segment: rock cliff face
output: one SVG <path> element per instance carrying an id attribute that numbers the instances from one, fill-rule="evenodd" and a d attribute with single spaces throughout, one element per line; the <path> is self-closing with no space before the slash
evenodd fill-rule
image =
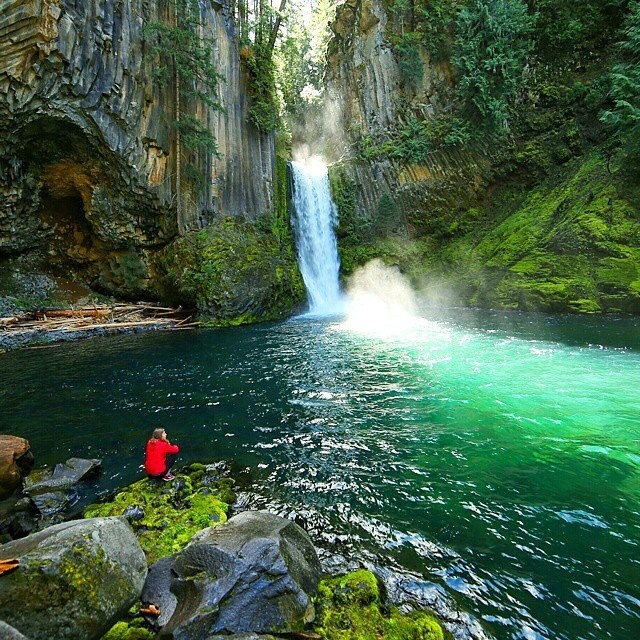
<path id="1" fill-rule="evenodd" d="M 428 229 L 431 212 L 454 211 L 469 200 L 485 183 L 489 163 L 481 154 L 455 151 L 440 151 L 418 166 L 395 161 L 390 152 L 364 162 L 354 158 L 351 150 L 357 141 L 366 138 L 375 141 L 385 139 L 391 126 L 406 123 L 408 118 L 415 116 L 422 120 L 432 118 L 443 111 L 450 101 L 450 69 L 446 63 L 433 64 L 425 52 L 421 51 L 422 77 L 418 82 L 408 83 L 404 78 L 391 42 L 392 27 L 388 11 L 383 0 L 347 0 L 339 8 L 331 27 L 333 34 L 328 51 L 327 90 L 332 111 L 332 120 L 339 123 L 338 132 L 327 146 L 335 152 L 331 160 L 342 162 L 355 190 L 355 206 L 362 215 L 371 216 L 380 208 L 381 198 L 399 208 L 410 226 Z"/>
<path id="2" fill-rule="evenodd" d="M 149 22 L 172 24 L 172 6 L 169 0 L 86 0 L 0 0 L 0 269 L 6 276 L 15 269 L 44 272 L 80 282 L 105 293 L 132 296 L 156 294 L 152 261 L 154 252 L 182 233 L 202 226 L 220 215 L 252 217 L 273 207 L 274 137 L 261 134 L 247 121 L 248 100 L 228 1 L 200 3 L 205 34 L 214 39 L 214 62 L 223 77 L 217 98 L 226 111 L 200 110 L 199 115 L 216 136 L 220 157 L 202 152 L 195 165 L 205 178 L 202 190 L 189 189 L 177 184 L 174 86 L 159 84 L 152 74 L 157 63 L 144 33 Z"/>
<path id="3" fill-rule="evenodd" d="M 534 31 L 536 54 L 532 54 L 523 87 L 509 108 L 509 136 L 472 136 L 470 119 L 461 127 L 459 117 L 465 119 L 446 45 L 440 52 L 445 60 L 436 63 L 429 58 L 425 31 L 412 32 L 394 19 L 388 0 L 346 0 L 337 10 L 328 51 L 327 86 L 333 109 L 333 121 L 341 125 L 327 148 L 335 151 L 331 173 L 333 194 L 340 213 L 340 251 L 343 273 L 348 275 L 368 260 L 378 257 L 401 268 L 427 304 L 448 304 L 557 312 L 640 312 L 640 279 L 637 171 L 622 158 L 619 170 L 612 170 L 610 143 L 599 119 L 605 98 L 600 92 L 611 73 L 613 39 L 584 40 L 580 62 L 561 57 L 552 65 L 543 61 L 560 53 L 545 51 L 544 37 Z M 442 135 L 448 125 L 457 121 L 453 136 Z"/>

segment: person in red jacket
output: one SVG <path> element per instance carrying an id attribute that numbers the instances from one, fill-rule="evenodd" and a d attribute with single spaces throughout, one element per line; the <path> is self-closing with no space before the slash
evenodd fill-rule
<path id="1" fill-rule="evenodd" d="M 176 455 L 179 451 L 179 446 L 175 444 L 171 444 L 167 438 L 165 428 L 156 428 L 153 433 L 151 439 L 147 442 L 145 456 L 145 471 L 150 478 L 159 479 L 166 481 L 172 480 L 175 476 L 171 474 L 171 467 L 175 460 Z"/>

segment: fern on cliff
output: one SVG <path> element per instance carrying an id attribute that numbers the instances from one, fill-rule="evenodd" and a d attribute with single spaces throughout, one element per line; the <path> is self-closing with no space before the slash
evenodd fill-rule
<path id="1" fill-rule="evenodd" d="M 623 38 L 620 44 L 621 61 L 613 67 L 611 74 L 611 88 L 609 94 L 613 105 L 601 114 L 601 119 L 611 127 L 617 142 L 623 145 L 624 150 L 632 160 L 631 165 L 638 165 L 640 161 L 640 6 L 640 2 L 634 2 L 631 7 L 627 20 L 623 28 Z"/>

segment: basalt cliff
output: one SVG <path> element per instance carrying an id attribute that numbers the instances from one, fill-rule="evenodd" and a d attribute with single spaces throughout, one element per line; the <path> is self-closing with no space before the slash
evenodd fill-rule
<path id="1" fill-rule="evenodd" d="M 174 123 L 177 113 L 175 78 L 163 83 L 154 74 L 159 61 L 150 43 L 149 24 L 175 25 L 175 4 L 167 0 L 91 0 L 80 3 L 69 0 L 0 0 L 0 287 L 2 294 L 53 301 L 57 295 L 69 301 L 93 292 L 128 299 L 175 298 L 177 302 L 209 306 L 211 313 L 231 316 L 246 310 L 247 304 L 221 310 L 192 291 L 185 295 L 167 270 L 179 271 L 183 265 L 160 263 L 163 251 L 222 217 L 243 223 L 273 212 L 276 165 L 273 133 L 261 133 L 247 118 L 250 100 L 229 2 L 201 2 L 200 28 L 213 45 L 213 62 L 220 74 L 216 99 L 221 109 L 198 105 L 196 114 L 216 138 L 217 153 L 200 150 L 189 160 L 203 179 L 196 187 L 181 177 L 180 154 Z"/>

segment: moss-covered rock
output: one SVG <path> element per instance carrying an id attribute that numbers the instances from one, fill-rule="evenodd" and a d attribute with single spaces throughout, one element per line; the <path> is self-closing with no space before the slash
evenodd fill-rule
<path id="1" fill-rule="evenodd" d="M 202 529 L 226 522 L 229 504 L 236 499 L 231 487 L 232 480 L 228 478 L 212 480 L 205 465 L 192 465 L 177 475 L 173 482 L 167 483 L 146 478 L 133 484 L 119 492 L 108 502 L 92 505 L 85 510 L 85 517 L 126 515 L 145 553 L 148 563 L 152 564 L 159 559 L 173 554 L 185 547 L 193 535 Z"/>
<path id="2" fill-rule="evenodd" d="M 145 558 L 138 542 L 126 522 L 118 518 L 97 518 L 89 520 L 65 522 L 2 546 L 4 557 L 19 559 L 19 569 L 2 576 L 0 583 L 0 617 L 27 637 L 60 640 L 71 638 L 98 638 L 119 619 L 140 595 L 147 573 Z"/>
<path id="3" fill-rule="evenodd" d="M 451 637 L 434 616 L 428 612 L 417 611 L 405 616 L 395 608 L 387 609 L 384 605 L 380 585 L 375 575 L 368 570 L 359 570 L 343 576 L 331 578 L 321 581 L 316 599 L 317 617 L 313 629 L 325 640 L 440 640 Z"/>
<path id="4" fill-rule="evenodd" d="M 292 246 L 278 237 L 271 229 L 263 230 L 260 225 L 229 218 L 225 218 L 204 229 L 186 234 L 167 246 L 159 255 L 157 263 L 167 298 L 174 302 L 196 306 L 202 314 L 211 318 L 212 324 L 219 326 L 236 325 L 281 318 L 292 312 L 304 299 L 305 291 Z"/>
<path id="5" fill-rule="evenodd" d="M 130 623 L 124 621 L 120 621 L 115 624 L 102 638 L 101 640 L 151 640 L 156 637 L 157 634 L 143 627 Z"/>

